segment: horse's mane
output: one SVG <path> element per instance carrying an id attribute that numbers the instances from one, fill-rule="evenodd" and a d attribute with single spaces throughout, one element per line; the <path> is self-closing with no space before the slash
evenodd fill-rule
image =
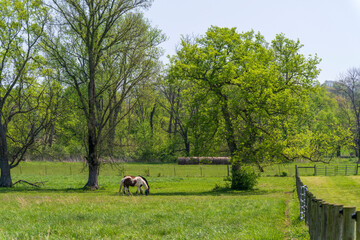
<path id="1" fill-rule="evenodd" d="M 139 177 L 141 177 L 146 183 L 148 187 L 149 190 L 150 188 L 150 187 L 146 179 L 147 178 L 143 178 L 145 177 L 139 175 Z"/>

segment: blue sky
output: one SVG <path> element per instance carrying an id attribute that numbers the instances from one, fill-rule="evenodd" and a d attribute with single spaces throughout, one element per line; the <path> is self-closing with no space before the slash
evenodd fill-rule
<path id="1" fill-rule="evenodd" d="M 162 30 L 169 39 L 160 46 L 166 51 L 162 61 L 167 62 L 166 55 L 173 55 L 182 35 L 203 35 L 211 25 L 223 27 L 236 27 L 239 32 L 251 30 L 260 31 L 269 43 L 277 33 L 284 33 L 289 39 L 299 39 L 304 46 L 302 52 L 307 55 L 316 53 L 323 60 L 319 66 L 323 70 L 318 78 L 321 83 L 327 80 L 336 80 L 340 74 L 353 67 L 360 67 L 360 0 L 221 0 L 154 0 L 151 8 L 145 12 L 145 16 L 149 19 L 152 24 Z"/>

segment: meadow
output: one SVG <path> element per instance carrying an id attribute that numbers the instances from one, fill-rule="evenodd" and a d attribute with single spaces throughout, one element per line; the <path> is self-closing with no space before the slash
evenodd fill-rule
<path id="1" fill-rule="evenodd" d="M 301 177 L 302 182 L 307 185 L 309 189 L 316 197 L 325 201 L 332 204 L 336 204 L 343 205 L 349 207 L 356 207 L 358 210 L 360 207 L 360 203 L 359 199 L 360 193 L 360 176 L 333 176 L 329 177 L 321 176 L 316 176 L 311 177 L 307 176 L 308 177 Z"/>
<path id="2" fill-rule="evenodd" d="M 82 163 L 24 162 L 21 167 L 13 169 L 13 181 L 21 179 L 32 182 L 44 182 L 44 186 L 37 188 L 24 184 L 17 184 L 11 189 L 0 189 L 1 210 L 0 215 L 0 239 L 309 239 L 305 225 L 299 219 L 299 206 L 296 194 L 294 177 L 261 177 L 255 191 L 235 191 L 227 189 L 223 180 L 227 173 L 227 166 L 180 166 L 173 164 L 135 164 L 105 165 L 101 170 L 99 177 L 99 191 L 86 191 L 81 190 L 87 179 L 87 170 Z M 151 188 L 149 196 L 124 196 L 118 194 L 119 183 L 123 174 L 142 174 L 147 178 Z M 134 193 L 136 189 L 130 189 Z"/>

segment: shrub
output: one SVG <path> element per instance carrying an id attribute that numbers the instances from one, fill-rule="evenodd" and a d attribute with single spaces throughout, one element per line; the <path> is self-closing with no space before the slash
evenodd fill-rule
<path id="1" fill-rule="evenodd" d="M 249 190 L 253 189 L 256 185 L 257 184 L 258 174 L 254 172 L 254 170 L 249 166 L 243 166 L 238 170 L 234 170 L 232 171 L 232 175 L 229 180 L 231 180 L 231 187 L 232 189 L 241 190 Z"/>

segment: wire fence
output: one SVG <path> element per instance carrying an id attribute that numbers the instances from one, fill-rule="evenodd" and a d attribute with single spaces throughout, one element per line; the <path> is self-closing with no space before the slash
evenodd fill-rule
<path id="1" fill-rule="evenodd" d="M 359 164 L 347 164 L 343 165 L 324 165 L 304 166 L 299 166 L 295 165 L 297 170 L 299 175 L 300 173 L 299 169 L 300 170 L 301 168 L 301 175 L 307 175 L 308 175 L 309 171 L 309 170 L 314 171 L 312 175 L 317 176 L 334 176 L 341 175 L 345 176 L 350 175 L 358 175 L 359 171 Z M 302 170 L 306 170 L 308 171 L 304 171 L 304 174 L 302 174 L 303 172 Z"/>
<path id="2" fill-rule="evenodd" d="M 149 177 L 224 177 L 229 176 L 231 167 L 228 165 L 193 165 L 159 164 L 105 164 L 100 167 L 99 174 L 103 176 L 114 176 L 137 175 L 141 175 Z M 11 170 L 12 174 L 21 175 L 61 175 L 65 176 L 74 175 L 88 175 L 88 167 L 86 164 L 78 163 L 36 162 L 24 162 L 24 163 Z"/>

